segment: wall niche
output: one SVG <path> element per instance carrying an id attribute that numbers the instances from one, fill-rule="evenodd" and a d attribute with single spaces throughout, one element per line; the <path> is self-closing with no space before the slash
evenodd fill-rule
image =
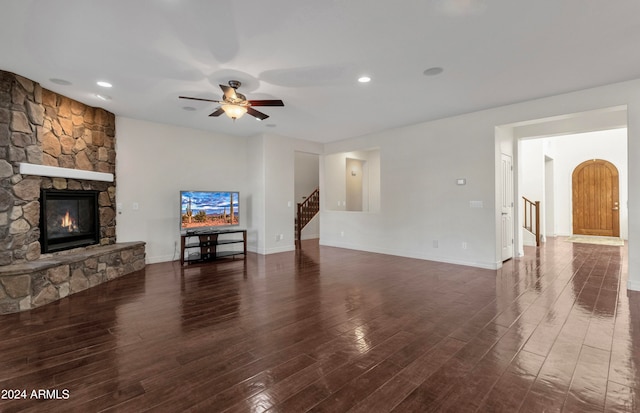
<path id="1" fill-rule="evenodd" d="M 324 205 L 327 210 L 336 211 L 367 212 L 380 212 L 380 150 L 376 148 L 362 151 L 343 152 L 324 156 L 324 172 L 326 179 L 325 184 Z"/>

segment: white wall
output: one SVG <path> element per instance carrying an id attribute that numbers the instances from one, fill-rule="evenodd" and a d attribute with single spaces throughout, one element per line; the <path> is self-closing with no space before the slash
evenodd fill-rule
<path id="1" fill-rule="evenodd" d="M 536 119 L 623 105 L 627 105 L 629 132 L 629 182 L 640 181 L 640 99 L 640 80 L 636 80 L 487 110 L 368 135 L 326 145 L 326 153 L 355 151 L 373 147 L 380 147 L 381 179 L 381 209 L 379 214 L 331 211 L 324 207 L 321 217 L 321 244 L 331 245 L 498 269 L 501 265 L 499 232 L 500 212 L 496 207 L 496 199 L 500 199 L 500 171 L 498 159 L 508 131 L 498 138 L 496 127 Z M 640 239 L 640 224 L 629 223 L 630 285 L 640 289 L 640 245 L 636 248 L 633 243 L 634 236 Z M 640 191 L 629 193 L 629 216 L 640 216 Z M 455 178 L 467 178 L 467 185 L 456 186 Z M 484 208 L 471 208 L 470 201 L 481 201 Z M 325 183 L 321 178 L 321 192 Z M 468 246 L 463 250 L 463 242 Z"/>
<path id="2" fill-rule="evenodd" d="M 247 216 L 247 249 L 252 252 L 265 251 L 266 247 L 265 233 L 266 213 L 264 205 L 265 201 L 265 190 L 266 186 L 265 177 L 265 169 L 264 136 L 256 136 L 249 139 L 247 143 L 247 169 L 248 175 L 247 180 L 248 188 L 248 205 L 245 209 Z"/>
<path id="3" fill-rule="evenodd" d="M 123 206 L 117 213 L 116 235 L 118 242 L 135 241 L 145 241 L 148 263 L 168 261 L 179 258 L 179 227 L 180 207 L 179 190 L 240 190 L 240 222 L 242 227 L 247 227 L 247 210 L 251 210 L 248 188 L 247 163 L 247 139 L 216 134 L 126 118 L 116 117 L 116 141 L 117 149 L 116 172 L 117 186 L 116 201 Z M 133 204 L 138 203 L 138 209 L 134 211 Z"/>
<path id="4" fill-rule="evenodd" d="M 532 139 L 521 141 L 519 153 L 519 165 L 522 175 L 521 186 L 521 191 L 530 201 L 542 201 L 544 194 L 544 172 L 545 153 L 543 145 L 544 139 Z M 519 204 L 522 204 L 521 200 L 518 200 Z"/>
<path id="5" fill-rule="evenodd" d="M 379 148 L 380 180 L 380 212 L 350 212 L 329 210 L 325 205 L 321 215 L 321 244 L 442 261 L 495 268 L 494 165 L 494 123 L 488 130 L 484 139 L 467 119 L 451 118 L 387 131 L 326 145 L 326 154 L 362 151 L 372 147 Z M 470 208 L 470 201 L 481 201 L 484 208 Z M 463 186 L 456 185 L 457 178 L 466 178 L 467 184 Z M 331 192 L 331 188 L 320 187 L 323 193 Z M 468 115 L 471 122 L 477 115 Z M 468 249 L 462 248 L 464 242 Z M 333 207 L 334 202 L 327 200 Z"/>
<path id="6" fill-rule="evenodd" d="M 545 224 L 543 228 L 545 237 L 548 236 L 557 236 L 555 204 L 555 192 L 556 188 L 555 181 L 555 159 L 545 156 L 545 182 L 544 201 L 545 207 L 543 210 L 543 216 Z"/>

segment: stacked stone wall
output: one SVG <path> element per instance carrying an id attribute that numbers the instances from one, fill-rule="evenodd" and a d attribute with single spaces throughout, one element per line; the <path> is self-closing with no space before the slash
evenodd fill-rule
<path id="1" fill-rule="evenodd" d="M 41 164 L 42 160 L 41 138 L 44 119 L 44 109 L 42 105 L 42 88 L 30 80 L 0 70 L 0 265 L 7 265 L 17 262 L 38 259 L 40 255 L 39 232 L 39 202 L 41 177 L 24 177 L 19 174 L 19 163 L 24 162 Z"/>
<path id="2" fill-rule="evenodd" d="M 109 245 L 116 242 L 115 232 L 115 182 L 104 182 L 29 176 L 19 174 L 19 165 L 24 162 L 35 164 L 110 173 L 115 174 L 115 115 L 100 108 L 95 108 L 42 88 L 36 82 L 8 72 L 0 71 L 0 267 L 40 259 L 40 189 L 99 190 L 100 232 L 100 245 Z"/>

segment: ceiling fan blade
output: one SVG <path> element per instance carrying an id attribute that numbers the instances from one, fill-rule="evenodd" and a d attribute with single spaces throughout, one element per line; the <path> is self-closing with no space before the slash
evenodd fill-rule
<path id="1" fill-rule="evenodd" d="M 284 106 L 284 104 L 282 100 L 250 100 L 248 101 L 251 106 Z"/>
<path id="2" fill-rule="evenodd" d="M 229 86 L 221 85 L 219 85 L 222 90 L 224 94 L 225 99 L 235 100 L 237 98 L 235 89 Z"/>
<path id="3" fill-rule="evenodd" d="M 224 113 L 224 110 L 220 107 L 213 112 L 208 116 L 214 117 L 217 117 Z"/>
<path id="4" fill-rule="evenodd" d="M 257 119 L 262 120 L 267 119 L 269 116 L 261 112 L 256 110 L 251 107 L 247 107 L 247 113 L 252 116 L 256 117 Z"/>
<path id="5" fill-rule="evenodd" d="M 184 99 L 194 100 L 201 101 L 209 102 L 220 103 L 220 101 L 216 100 L 215 100 L 200 98 L 193 97 L 179 96 L 179 98 Z"/>

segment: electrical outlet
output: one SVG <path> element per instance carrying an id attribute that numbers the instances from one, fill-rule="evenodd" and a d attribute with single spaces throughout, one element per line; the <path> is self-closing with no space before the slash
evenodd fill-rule
<path id="1" fill-rule="evenodd" d="M 344 237 L 344 231 L 341 231 L 340 234 L 341 237 Z"/>
<path id="2" fill-rule="evenodd" d="M 433 248 L 438 248 L 439 246 L 438 240 L 433 240 Z"/>
<path id="3" fill-rule="evenodd" d="M 466 250 L 467 248 L 467 242 L 462 242 L 462 249 Z"/>

